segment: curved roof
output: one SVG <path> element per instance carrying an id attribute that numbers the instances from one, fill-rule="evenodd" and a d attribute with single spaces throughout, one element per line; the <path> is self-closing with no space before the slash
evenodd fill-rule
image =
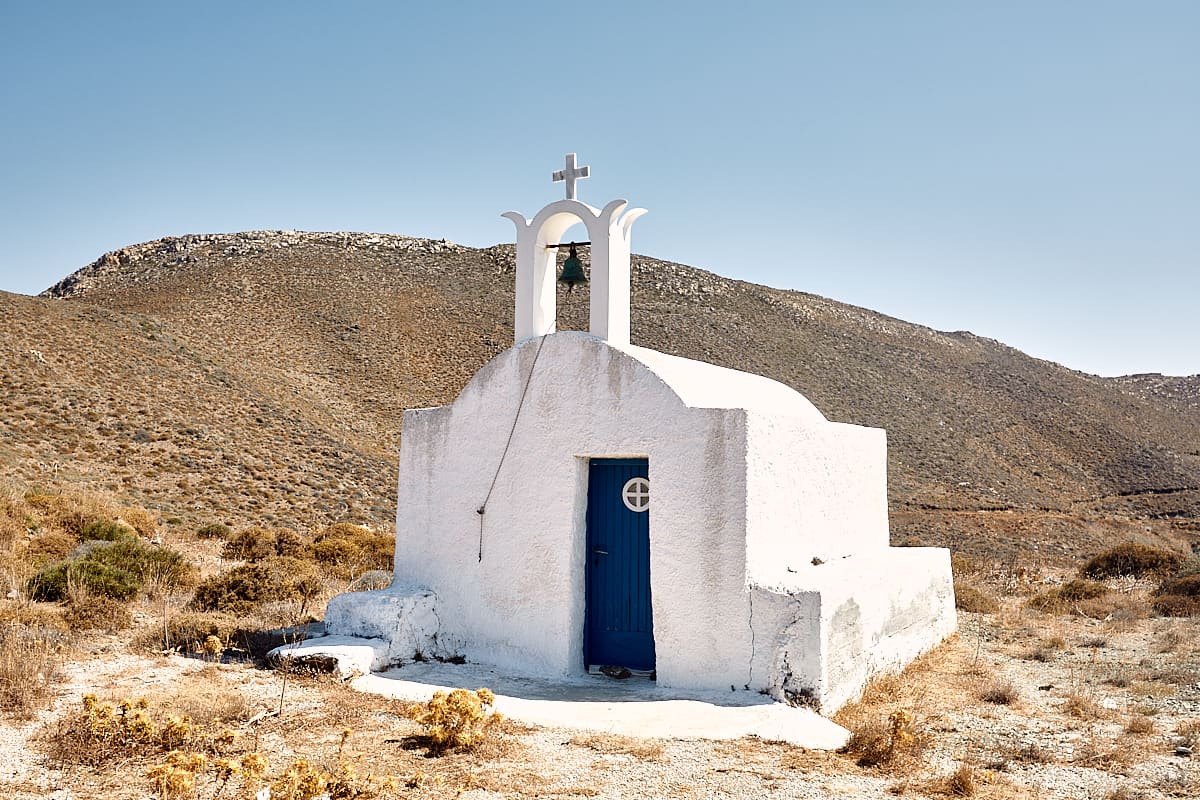
<path id="1" fill-rule="evenodd" d="M 706 408 L 734 408 L 788 416 L 823 422 L 827 421 L 823 414 L 804 396 L 787 385 L 766 377 L 667 354 L 650 349 L 631 345 L 616 347 L 606 342 L 602 342 L 613 349 L 623 352 L 641 363 L 669 386 L 686 406 Z"/>
<path id="2" fill-rule="evenodd" d="M 647 348 L 631 345 L 617 346 L 589 333 L 578 331 L 561 331 L 541 337 L 529 337 L 500 353 L 477 371 L 460 393 L 455 404 L 470 390 L 483 390 L 488 375 L 526 348 L 537 348 L 540 339 L 551 346 L 548 352 L 566 348 L 603 350 L 612 356 L 634 362 L 637 367 L 648 372 L 674 394 L 683 406 L 697 408 L 739 409 L 819 423 L 828 422 L 823 414 L 803 395 L 784 384 L 766 377 L 667 354 Z M 570 354 L 571 361 L 582 360 L 575 354 Z"/>

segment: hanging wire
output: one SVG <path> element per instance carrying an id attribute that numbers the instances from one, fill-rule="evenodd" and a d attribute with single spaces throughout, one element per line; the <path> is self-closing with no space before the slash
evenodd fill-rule
<path id="1" fill-rule="evenodd" d="M 748 678 L 745 687 L 748 691 L 753 681 L 753 676 L 754 662 L 756 655 L 756 633 L 753 620 L 754 614 L 754 587 L 749 585 L 749 616 L 748 623 L 751 639 L 751 649 L 748 667 Z"/>
<path id="2" fill-rule="evenodd" d="M 478 554 L 478 562 L 482 563 L 484 524 L 483 520 L 487 504 L 492 494 L 505 459 L 509 451 L 515 430 L 520 416 L 539 356 L 547 336 L 547 334 L 540 337 L 533 361 L 523 387 L 516 412 L 503 451 L 492 480 L 483 502 L 476 511 L 480 519 L 480 528 Z"/>

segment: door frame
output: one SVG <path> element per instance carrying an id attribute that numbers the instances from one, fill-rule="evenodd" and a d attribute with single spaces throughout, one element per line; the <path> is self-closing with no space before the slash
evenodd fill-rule
<path id="1" fill-rule="evenodd" d="M 644 455 L 624 455 L 620 456 L 582 456 L 584 481 L 583 502 L 584 534 L 582 538 L 583 548 L 583 622 L 582 653 L 584 671 L 593 666 L 604 666 L 600 662 L 591 659 L 591 640 L 592 608 L 591 563 L 593 543 L 593 510 L 591 506 L 592 490 L 592 467 L 594 462 L 607 462 L 615 466 L 642 466 L 645 477 L 649 481 L 649 457 Z M 653 621 L 653 590 L 650 564 L 652 553 L 648 516 L 646 520 L 648 555 L 645 566 L 645 575 L 651 618 L 649 635 L 652 655 L 656 663 L 657 657 Z M 656 669 L 653 664 L 647 672 Z M 644 513 L 648 515 L 651 512 L 648 508 Z"/>

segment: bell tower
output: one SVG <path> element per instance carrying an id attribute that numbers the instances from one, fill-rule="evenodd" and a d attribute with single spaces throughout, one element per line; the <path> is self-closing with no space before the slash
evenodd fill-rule
<path id="1" fill-rule="evenodd" d="M 576 167 L 576 155 L 567 154 L 565 169 L 552 173 L 552 180 L 565 182 L 566 198 L 549 203 L 530 220 L 513 210 L 502 215 L 514 222 L 516 229 L 516 293 L 514 327 L 514 343 L 556 331 L 556 294 L 555 253 L 565 231 L 578 222 L 585 224 L 591 244 L 591 263 L 589 333 L 614 345 L 628 345 L 630 334 L 630 241 L 632 224 L 647 211 L 640 208 L 627 209 L 627 200 L 617 199 L 598 209 L 577 199 L 576 180 L 590 176 L 590 166 Z"/>

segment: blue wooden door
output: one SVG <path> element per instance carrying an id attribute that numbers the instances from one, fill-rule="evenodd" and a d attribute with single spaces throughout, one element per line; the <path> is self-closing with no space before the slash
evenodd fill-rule
<path id="1" fill-rule="evenodd" d="M 594 459 L 590 462 L 588 491 L 585 656 L 588 665 L 616 665 L 638 670 L 653 670 L 655 662 L 650 585 L 649 506 L 648 464 L 646 459 Z"/>

